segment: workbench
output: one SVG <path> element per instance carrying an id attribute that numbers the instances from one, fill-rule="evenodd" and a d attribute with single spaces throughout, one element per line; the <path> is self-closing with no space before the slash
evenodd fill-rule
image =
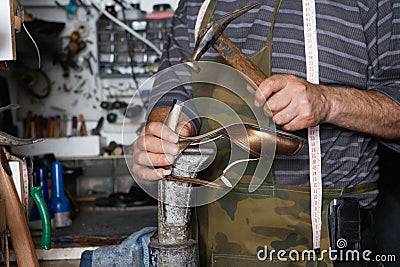
<path id="1" fill-rule="evenodd" d="M 131 234 L 145 227 L 152 226 L 157 226 L 157 206 L 145 206 L 121 208 L 95 207 L 89 203 L 85 203 L 80 209 L 75 219 L 74 218 L 71 226 L 64 228 L 59 228 L 53 231 L 52 242 L 52 249 L 48 250 L 44 250 L 40 248 L 40 237 L 37 232 L 32 232 L 34 242 L 37 255 L 40 262 L 40 266 L 58 266 L 62 267 L 79 266 L 81 253 L 86 250 L 94 250 L 102 243 L 106 245 L 118 244 Z M 15 257 L 12 251 L 10 253 L 10 260 L 15 262 Z"/>

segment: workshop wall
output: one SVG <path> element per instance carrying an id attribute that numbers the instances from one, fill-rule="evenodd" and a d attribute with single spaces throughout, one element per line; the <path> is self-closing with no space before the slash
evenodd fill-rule
<path id="1" fill-rule="evenodd" d="M 100 16 L 99 12 L 86 1 L 82 2 L 78 1 L 78 5 L 73 15 L 68 13 L 66 9 L 72 1 L 62 1 L 56 2 L 52 0 L 34 0 L 21 2 L 28 14 L 37 21 L 41 22 L 41 32 L 31 33 L 38 45 L 41 56 L 41 70 L 37 69 L 38 57 L 34 46 L 25 32 L 17 33 L 17 62 L 10 67 L 11 71 L 1 75 L 7 78 L 12 103 L 17 103 L 21 106 L 15 113 L 16 122 L 19 127 L 20 136 L 24 135 L 24 121 L 29 113 L 43 117 L 42 121 L 46 121 L 48 116 L 67 120 L 67 134 L 70 135 L 72 130 L 72 117 L 82 114 L 85 120 L 88 131 L 94 128 L 101 117 L 106 118 L 101 134 L 107 138 L 107 143 L 113 141 L 123 144 L 122 135 L 125 108 L 125 104 L 132 102 L 134 108 L 131 112 L 129 118 L 125 118 L 125 127 L 124 134 L 131 133 L 131 138 L 124 137 L 125 141 L 135 139 L 137 131 L 143 123 L 145 114 L 143 101 L 148 96 L 150 88 L 140 88 L 140 84 L 155 72 L 158 59 L 146 56 L 146 61 L 153 60 L 155 66 L 135 66 L 133 75 L 130 66 L 125 67 L 122 71 L 107 76 L 99 71 L 99 65 L 102 61 L 122 64 L 115 58 L 104 59 L 104 54 L 98 53 L 99 43 L 102 37 L 108 39 L 107 35 L 98 34 L 98 23 Z M 131 46 L 140 43 L 138 40 L 128 39 L 120 34 L 117 42 L 122 45 Z M 134 21 L 136 13 L 131 10 L 126 12 L 129 19 Z M 106 19 L 102 18 L 103 24 L 102 30 L 107 29 L 107 23 L 117 27 Z M 162 41 L 158 40 L 158 45 L 162 47 Z M 174 7 L 179 1 L 172 1 Z M 158 39 L 162 39 L 163 35 L 157 35 Z M 138 95 L 138 85 L 142 92 Z M 143 52 L 137 60 L 143 57 Z M 115 45 L 111 44 L 106 50 Z M 25 22 L 29 30 L 29 23 Z M 100 66 L 101 71 L 105 69 Z M 138 58 L 138 54 L 133 56 Z"/>

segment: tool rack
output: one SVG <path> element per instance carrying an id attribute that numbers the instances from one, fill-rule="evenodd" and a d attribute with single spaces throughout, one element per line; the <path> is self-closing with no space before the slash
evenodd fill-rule
<path id="1" fill-rule="evenodd" d="M 148 77 L 154 74 L 157 70 L 160 59 L 159 55 L 145 44 L 129 34 L 127 35 L 124 29 L 103 16 L 98 19 L 96 25 L 97 29 L 99 69 L 99 76 L 102 78 L 128 78 L 132 76 L 132 66 L 135 77 Z M 163 40 L 171 27 L 171 18 L 157 19 L 144 19 L 126 20 L 126 24 L 130 26 L 137 32 L 152 42 L 161 50 L 163 49 Z"/>

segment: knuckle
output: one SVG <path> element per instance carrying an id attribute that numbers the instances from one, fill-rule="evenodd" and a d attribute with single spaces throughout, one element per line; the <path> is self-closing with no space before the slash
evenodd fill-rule
<path id="1" fill-rule="evenodd" d="M 143 130 L 145 135 L 150 133 L 152 129 L 154 122 L 149 122 L 151 123 L 146 124 Z"/>
<path id="2" fill-rule="evenodd" d="M 145 125 L 141 130 L 139 136 L 139 137 L 145 135 L 146 133 L 147 126 Z"/>
<path id="3" fill-rule="evenodd" d="M 297 80 L 297 77 L 291 74 L 283 74 L 286 79 L 291 80 Z"/>
<path id="4" fill-rule="evenodd" d="M 133 148 L 133 150 L 135 154 L 135 150 L 137 150 L 138 148 L 138 139 L 137 139 L 133 142 L 133 146 L 132 144 Z"/>
<path id="5" fill-rule="evenodd" d="M 267 111 L 271 110 L 272 111 L 276 109 L 276 105 L 275 105 L 274 101 L 270 100 L 268 100 L 264 106 L 264 110 Z"/>
<path id="6" fill-rule="evenodd" d="M 269 108 L 268 105 L 264 105 L 263 112 L 267 117 L 272 117 L 274 114 L 274 110 Z"/>
<path id="7" fill-rule="evenodd" d="M 290 124 L 286 124 L 288 125 L 284 125 L 282 128 L 287 131 L 292 131 L 292 125 Z"/>
<path id="8" fill-rule="evenodd" d="M 148 157 L 147 153 L 138 153 L 138 155 L 136 157 L 136 163 L 139 165 L 146 165 L 146 160 Z"/>
<path id="9" fill-rule="evenodd" d="M 309 110 L 307 111 L 303 114 L 303 117 L 306 121 L 311 122 L 315 120 L 315 115 Z"/>
<path id="10" fill-rule="evenodd" d="M 275 115 L 273 118 L 273 120 L 275 123 L 276 124 L 280 125 L 282 122 L 281 116 L 279 115 Z"/>
<path id="11" fill-rule="evenodd" d="M 158 131 L 159 129 L 159 124 L 161 123 L 155 122 L 150 122 L 146 127 L 148 133 L 154 133 Z"/>
<path id="12" fill-rule="evenodd" d="M 134 166 L 136 166 L 140 165 L 141 159 L 140 160 L 141 156 L 140 154 L 142 154 L 138 152 L 136 153 L 135 154 L 133 158 L 134 164 Z"/>
<path id="13" fill-rule="evenodd" d="M 266 88 L 273 87 L 278 81 L 279 77 L 278 75 L 274 75 L 272 76 L 268 79 L 266 81 Z"/>
<path id="14" fill-rule="evenodd" d="M 306 85 L 301 83 L 302 84 L 300 84 L 295 88 L 297 88 L 297 92 L 301 94 L 303 94 L 307 91 L 307 87 Z"/>
<path id="15" fill-rule="evenodd" d="M 146 138 L 143 136 L 144 137 L 140 137 L 137 142 L 137 148 L 140 150 L 145 150 L 146 145 L 145 142 Z"/>
<path id="16" fill-rule="evenodd" d="M 303 109 L 305 113 L 309 113 L 310 112 L 308 107 L 310 106 L 310 103 L 308 99 L 307 98 L 303 98 L 299 101 L 299 105 L 297 106 L 302 107 L 303 107 Z"/>
<path id="17" fill-rule="evenodd" d="M 134 173 L 137 175 L 141 174 L 139 173 L 140 169 L 140 167 L 136 164 L 134 163 L 132 167 L 133 174 Z"/>
<path id="18" fill-rule="evenodd" d="M 268 117 L 273 117 L 273 113 L 268 109 L 269 110 L 265 109 L 265 106 L 263 110 L 264 115 L 266 115 Z"/>

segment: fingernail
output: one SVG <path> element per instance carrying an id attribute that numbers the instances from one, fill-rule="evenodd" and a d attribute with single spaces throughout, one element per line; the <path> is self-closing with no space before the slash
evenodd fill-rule
<path id="1" fill-rule="evenodd" d="M 158 177 L 160 178 L 164 178 L 166 176 L 165 171 L 166 170 L 157 170 L 156 172 Z"/>
<path id="2" fill-rule="evenodd" d="M 169 154 L 166 154 L 165 157 L 165 159 L 168 163 L 173 164 L 175 159 L 175 157 Z"/>
<path id="3" fill-rule="evenodd" d="M 167 139 L 169 142 L 176 143 L 178 142 L 178 138 L 179 139 L 177 134 L 171 134 L 170 136 L 169 134 Z"/>
<path id="4" fill-rule="evenodd" d="M 264 113 L 266 113 L 268 115 L 272 116 L 272 111 L 269 105 L 268 106 L 268 102 L 266 102 L 266 105 L 265 103 L 263 110 L 264 108 Z"/>
<path id="5" fill-rule="evenodd" d="M 171 147 L 171 151 L 170 151 L 172 155 L 178 155 L 179 151 L 179 147 L 176 145 L 174 145 Z"/>
<path id="6" fill-rule="evenodd" d="M 258 101 L 254 101 L 254 104 L 256 107 L 260 107 L 260 105 Z"/>
<path id="7" fill-rule="evenodd" d="M 172 175 L 170 174 L 172 173 L 171 169 L 164 169 L 163 172 L 164 176 Z"/>

